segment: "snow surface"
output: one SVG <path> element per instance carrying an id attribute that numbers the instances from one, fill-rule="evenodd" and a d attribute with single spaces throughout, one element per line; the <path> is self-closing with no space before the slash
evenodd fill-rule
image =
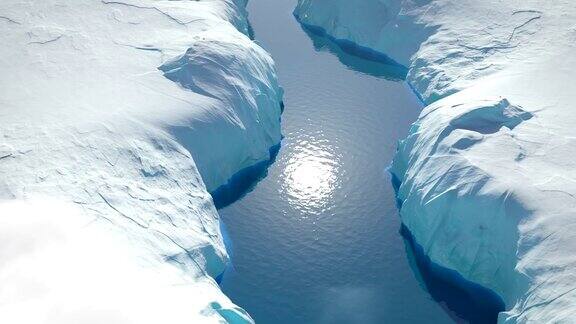
<path id="1" fill-rule="evenodd" d="M 504 299 L 508 310 L 499 315 L 499 322 L 572 322 L 576 315 L 576 178 L 576 134 L 573 128 L 576 118 L 572 110 L 576 88 L 572 78 L 576 64 L 576 7 L 572 1 L 422 0 L 405 1 L 397 0 L 300 0 L 295 13 L 303 23 L 321 28 L 334 38 L 348 40 L 380 52 L 409 67 L 407 80 L 419 96 L 428 104 L 410 130 L 409 136 L 401 142 L 391 170 L 401 183 L 398 191 L 402 220 L 434 262 L 456 270 L 466 278 L 492 289 Z"/>
<path id="2" fill-rule="evenodd" d="M 187 323 L 200 321 L 242 323 L 253 321 L 222 294 L 213 278 L 223 271 L 227 256 L 219 229 L 218 215 L 208 192 L 224 184 L 235 172 L 269 157 L 269 148 L 280 142 L 280 104 L 282 92 L 277 83 L 273 62 L 267 53 L 249 39 L 244 0 L 178 1 L 129 0 L 46 0 L 40 1 L 4 0 L 0 2 L 0 24 L 3 30 L 0 54 L 0 214 L 0 321 L 14 323 L 117 323 Z M 69 219 L 78 219 L 72 226 Z"/>
<path id="3" fill-rule="evenodd" d="M 90 220 L 82 209 L 56 200 L 43 200 L 5 202 L 1 204 L 2 216 L 0 220 L 0 283 L 0 317 L 3 323 L 106 323 L 114 324 L 137 323 L 222 323 L 223 318 L 232 323 L 242 323 L 251 322 L 250 317 L 243 311 L 221 296 L 221 292 L 215 288 L 210 280 L 190 276 L 167 263 L 152 266 L 135 263 L 137 253 L 117 236 L 108 235 L 98 226 L 89 226 Z"/>

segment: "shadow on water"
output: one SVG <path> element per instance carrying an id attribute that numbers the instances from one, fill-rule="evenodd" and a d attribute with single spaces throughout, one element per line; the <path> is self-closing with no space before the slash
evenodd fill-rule
<path id="1" fill-rule="evenodd" d="M 444 268 L 431 261 L 429 257 L 424 253 L 424 249 L 416 242 L 408 229 L 402 224 L 400 233 L 404 239 L 406 250 L 410 264 L 418 280 L 423 284 L 425 288 L 436 302 L 440 304 L 445 311 L 458 323 L 497 323 L 498 313 L 505 310 L 504 304 L 500 297 L 492 291 L 479 285 L 465 279 L 456 271 Z"/>
<path id="2" fill-rule="evenodd" d="M 347 40 L 339 40 L 332 37 L 328 36 L 324 30 L 318 27 L 301 24 L 302 28 L 311 40 L 316 51 L 326 51 L 338 57 L 339 61 L 350 69 L 358 72 L 392 81 L 401 81 L 405 80 L 408 71 L 406 67 L 402 65 L 385 55 L 365 47 L 361 47 Z"/>
<path id="3" fill-rule="evenodd" d="M 424 250 L 414 239 L 408 228 L 402 224 L 399 232 L 403 239 L 410 266 L 417 279 L 433 298 L 456 323 L 497 323 L 498 313 L 505 310 L 505 305 L 501 298 L 493 291 L 466 279 L 456 271 L 442 267 L 434 262 L 425 254 Z M 326 34 L 324 30 L 317 27 L 301 24 L 302 28 L 313 42 L 316 51 L 327 51 L 338 57 L 339 61 L 352 70 L 385 79 L 395 81 L 405 80 L 407 73 L 407 68 L 383 54 L 364 47 L 359 46 L 349 41 L 335 39 Z M 396 193 L 400 185 L 399 180 L 392 176 L 391 183 Z M 397 208 L 402 208 L 400 203 L 397 199 Z"/>
<path id="4" fill-rule="evenodd" d="M 219 209 L 225 208 L 243 197 L 254 189 L 258 182 L 267 176 L 269 166 L 274 163 L 282 144 L 278 144 L 269 149 L 271 159 L 260 162 L 252 166 L 243 169 L 233 175 L 228 182 L 210 193 L 213 199 L 215 207 Z"/>

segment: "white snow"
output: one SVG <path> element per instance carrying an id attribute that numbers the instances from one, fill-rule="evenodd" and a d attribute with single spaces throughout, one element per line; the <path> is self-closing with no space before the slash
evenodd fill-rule
<path id="1" fill-rule="evenodd" d="M 90 319 L 85 310 L 114 309 L 112 317 L 93 321 L 101 323 L 218 322 L 244 323 L 253 321 L 240 309 L 234 306 L 221 292 L 212 277 L 222 273 L 227 257 L 219 229 L 218 216 L 208 192 L 224 184 L 235 172 L 269 157 L 269 148 L 280 141 L 280 102 L 282 94 L 270 56 L 247 37 L 248 27 L 243 0 L 179 1 L 130 0 L 49 0 L 39 1 L 5 0 L 0 2 L 1 47 L 0 52 L 0 211 L 2 238 L 0 270 L 0 321 L 14 323 L 75 323 Z M 77 217 L 80 225 L 65 225 Z M 59 218 L 63 212 L 71 217 Z M 43 247 L 54 241 L 53 247 Z"/>
<path id="2" fill-rule="evenodd" d="M 412 127 L 409 135 L 401 144 L 391 172 L 402 181 L 398 194 L 402 203 L 401 218 L 418 242 L 435 262 L 459 272 L 466 278 L 492 289 L 506 302 L 507 311 L 500 314 L 499 322 L 572 322 L 576 314 L 576 229 L 576 163 L 573 158 L 576 154 L 576 117 L 572 110 L 576 88 L 572 78 L 576 64 L 576 6 L 569 0 L 551 1 L 442 0 L 420 1 L 383 0 L 345 1 L 301 0 L 295 13 L 304 23 L 321 27 L 334 38 L 345 39 L 384 53 L 410 68 L 407 80 L 428 105 Z"/>
<path id="3" fill-rule="evenodd" d="M 166 263 L 153 266 L 135 263 L 137 256 L 120 238 L 103 232 L 98 226 L 89 226 L 89 220 L 83 210 L 57 200 L 45 200 L 3 202 L 0 207 L 3 213 L 0 219 L 0 283 L 0 317 L 3 323 L 103 323 L 111 324 L 142 323 L 222 323 L 223 318 L 232 323 L 242 323 L 251 322 L 250 317 L 243 311 L 225 299 L 208 278 L 191 276 Z"/>

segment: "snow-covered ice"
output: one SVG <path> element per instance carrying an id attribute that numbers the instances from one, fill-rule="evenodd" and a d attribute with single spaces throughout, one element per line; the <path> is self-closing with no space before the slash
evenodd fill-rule
<path id="1" fill-rule="evenodd" d="M 407 81 L 427 105 L 410 130 L 409 136 L 401 142 L 391 171 L 401 183 L 398 191 L 402 220 L 433 261 L 497 292 L 505 301 L 507 310 L 499 315 L 500 322 L 572 322 L 576 314 L 576 200 L 576 164 L 572 157 L 576 155 L 575 130 L 576 116 L 572 110 L 576 88 L 572 78 L 576 64 L 576 7 L 572 1 L 523 1 L 375 0 L 355 1 L 300 0 L 295 13 L 303 23 L 324 29 L 328 35 L 378 51 L 409 67 Z"/>
<path id="2" fill-rule="evenodd" d="M 222 272 L 227 258 L 219 228 L 218 216 L 208 192 L 224 184 L 238 170 L 269 158 L 269 148 L 280 142 L 280 104 L 282 92 L 277 83 L 273 61 L 266 52 L 249 39 L 244 0 L 180 1 L 128 0 L 55 0 L 37 1 L 7 0 L 0 2 L 0 24 L 3 30 L 0 57 L 0 218 L 2 236 L 0 272 L 0 322 L 21 323 L 87 323 L 85 309 L 100 310 L 106 318 L 93 321 L 112 323 L 187 323 L 196 321 L 241 323 L 253 321 L 222 294 L 213 278 Z"/>
<path id="3" fill-rule="evenodd" d="M 138 323 L 221 323 L 224 318 L 230 323 L 251 323 L 249 315 L 223 297 L 210 280 L 201 276 L 196 277 L 189 271 L 182 271 L 165 262 L 154 265 L 138 263 L 138 253 L 119 237 L 102 232 L 103 228 L 89 225 L 90 220 L 83 209 L 55 199 L 40 199 L 32 201 L 14 201 L 1 203 L 2 216 L 0 220 L 0 283 L 0 318 L 3 323 L 108 323 L 113 324 Z"/>

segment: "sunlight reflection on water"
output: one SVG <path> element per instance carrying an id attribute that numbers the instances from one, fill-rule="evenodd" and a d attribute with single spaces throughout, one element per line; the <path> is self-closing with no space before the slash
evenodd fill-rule
<path id="1" fill-rule="evenodd" d="M 295 146 L 293 154 L 288 161 L 286 167 L 283 171 L 281 189 L 287 196 L 293 208 L 311 213 L 321 213 L 324 208 L 330 203 L 332 194 L 337 185 L 339 166 L 339 157 L 332 153 L 332 147 L 307 141 L 301 141 Z"/>

